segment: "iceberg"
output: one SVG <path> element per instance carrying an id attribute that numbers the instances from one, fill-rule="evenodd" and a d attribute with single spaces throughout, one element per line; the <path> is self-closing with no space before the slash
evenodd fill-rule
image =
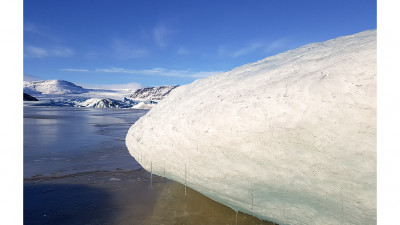
<path id="1" fill-rule="evenodd" d="M 174 89 L 160 102 L 128 130 L 126 144 L 130 153 L 147 171 L 179 182 L 237 211 L 244 212 L 280 224 L 376 224 L 376 187 L 376 29 L 318 43 L 314 43 L 251 63 Z"/>

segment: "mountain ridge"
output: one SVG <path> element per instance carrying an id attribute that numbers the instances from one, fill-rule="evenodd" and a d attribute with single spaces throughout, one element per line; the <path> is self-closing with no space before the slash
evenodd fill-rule
<path id="1" fill-rule="evenodd" d="M 90 89 L 79 86 L 69 81 L 61 80 L 42 80 L 38 81 L 24 81 L 23 86 L 23 92 L 37 98 L 40 102 L 32 103 L 25 103 L 32 106 L 36 105 L 63 106 L 87 107 L 106 108 L 138 108 L 149 109 L 151 108 L 169 94 L 177 85 L 153 87 L 148 87 L 134 90 L 126 89 Z"/>

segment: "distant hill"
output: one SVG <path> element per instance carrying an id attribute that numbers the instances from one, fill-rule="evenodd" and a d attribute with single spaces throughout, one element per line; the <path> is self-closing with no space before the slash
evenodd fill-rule
<path id="1" fill-rule="evenodd" d="M 24 93 L 33 94 L 48 94 L 53 95 L 74 94 L 79 94 L 88 92 L 89 90 L 76 85 L 74 83 L 63 80 L 43 80 L 41 81 L 24 81 Z"/>
<path id="2" fill-rule="evenodd" d="M 166 96 L 170 93 L 170 91 L 179 85 L 169 86 L 152 87 L 134 90 L 122 89 L 109 90 L 103 89 L 87 89 L 65 80 L 43 80 L 39 81 L 24 81 L 23 87 L 24 99 L 26 93 L 26 99 L 32 99 L 28 97 L 34 95 L 37 103 L 31 102 L 26 104 L 33 106 L 65 106 L 84 107 L 107 108 L 133 108 L 150 109 Z M 26 100 L 29 101 L 36 101 L 34 100 Z"/>
<path id="3" fill-rule="evenodd" d="M 166 96 L 170 93 L 170 91 L 179 86 L 177 85 L 172 85 L 170 86 L 149 87 L 147 88 L 138 89 L 133 93 L 126 96 L 128 98 L 136 100 L 155 100 L 155 101 L 163 99 Z"/>

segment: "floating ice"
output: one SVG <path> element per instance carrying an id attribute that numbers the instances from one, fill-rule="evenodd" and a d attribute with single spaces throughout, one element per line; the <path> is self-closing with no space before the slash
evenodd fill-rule
<path id="1" fill-rule="evenodd" d="M 113 181 L 121 181 L 121 179 L 119 178 L 111 178 L 108 180 Z"/>

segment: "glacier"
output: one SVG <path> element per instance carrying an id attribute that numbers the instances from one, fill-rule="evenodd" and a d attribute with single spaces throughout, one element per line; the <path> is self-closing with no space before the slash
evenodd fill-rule
<path id="1" fill-rule="evenodd" d="M 206 78 L 197 80 L 190 84 L 175 88 L 171 93 L 131 127 L 126 135 L 126 144 L 131 155 L 148 171 L 182 183 L 231 208 L 280 224 L 376 224 L 376 81 L 376 29 L 317 43 L 313 43 L 291 50 Z"/>

